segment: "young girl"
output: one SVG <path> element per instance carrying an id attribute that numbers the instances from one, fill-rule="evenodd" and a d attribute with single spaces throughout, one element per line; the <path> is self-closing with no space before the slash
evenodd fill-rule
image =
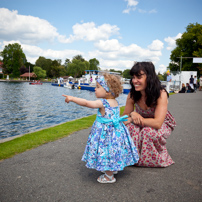
<path id="1" fill-rule="evenodd" d="M 85 150 L 83 155 L 82 160 L 86 162 L 86 167 L 100 171 L 105 173 L 96 180 L 101 183 L 112 183 L 117 182 L 113 175 L 122 170 L 127 166 L 135 164 L 139 159 L 136 148 L 131 138 L 127 129 L 121 121 L 126 121 L 127 116 L 121 117 L 119 116 L 120 112 L 116 99 L 122 91 L 122 87 L 121 82 L 119 77 L 114 75 L 108 74 L 104 74 L 104 76 L 100 76 L 97 80 L 95 91 L 96 98 L 103 98 L 95 101 L 90 101 L 72 96 L 64 95 L 62 96 L 66 97 L 65 102 L 74 102 L 79 105 L 91 108 L 98 108 L 97 116 L 90 133 Z"/>

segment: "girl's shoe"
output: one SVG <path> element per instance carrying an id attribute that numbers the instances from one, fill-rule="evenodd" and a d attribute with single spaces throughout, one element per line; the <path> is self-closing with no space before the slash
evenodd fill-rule
<path id="1" fill-rule="evenodd" d="M 102 175 L 96 180 L 100 183 L 115 183 L 116 182 L 116 178 L 112 178 L 114 177 L 114 175 L 110 176 L 105 173 L 105 174 Z M 108 179 L 106 179 L 107 176 Z"/>
<path id="2" fill-rule="evenodd" d="M 113 171 L 113 174 L 118 174 L 118 171 Z M 105 173 L 105 171 L 100 171 L 103 173 Z"/>

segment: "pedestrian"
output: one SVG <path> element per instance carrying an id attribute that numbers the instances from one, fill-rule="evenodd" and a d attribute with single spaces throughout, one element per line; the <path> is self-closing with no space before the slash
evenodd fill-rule
<path id="1" fill-rule="evenodd" d="M 189 78 L 189 83 L 190 87 L 194 90 L 194 79 L 192 74 L 190 80 Z"/>
<path id="2" fill-rule="evenodd" d="M 172 79 L 172 75 L 171 77 L 170 72 L 168 69 L 166 73 L 167 73 L 167 82 L 166 89 L 169 94 L 170 91 L 170 86 Z"/>
<path id="3" fill-rule="evenodd" d="M 198 77 L 194 76 L 194 89 L 196 92 L 197 88 L 197 78 Z"/>
<path id="4" fill-rule="evenodd" d="M 120 77 L 110 74 L 104 74 L 104 76 L 100 76 L 97 80 L 96 84 L 95 93 L 96 97 L 102 99 L 94 101 L 88 101 L 84 99 L 66 95 L 62 96 L 66 97 L 65 102 L 73 102 L 79 105 L 91 108 L 98 108 L 97 116 L 95 121 L 92 127 L 82 159 L 82 160 L 86 162 L 86 168 L 96 169 L 98 171 L 104 172 L 104 174 L 98 177 L 97 181 L 101 183 L 113 183 L 117 181 L 114 176 L 118 171 L 122 171 L 126 166 L 133 165 L 139 160 L 137 150 L 130 136 L 129 132 L 127 128 L 122 121 L 126 121 L 128 116 L 120 117 L 120 110 L 116 99 L 122 91 L 122 86 L 121 82 Z"/>
<path id="5" fill-rule="evenodd" d="M 168 99 L 169 95 L 160 82 L 156 74 L 154 65 L 150 62 L 136 62 L 130 71 L 131 79 L 130 83 L 131 85 L 130 93 L 128 95 L 124 112 L 123 114 L 129 116 L 128 121 L 124 122 L 129 130 L 131 136 L 134 142 L 139 154 L 139 160 L 137 166 L 154 167 L 166 167 L 174 163 L 171 157 L 168 153 L 166 146 L 166 140 L 170 135 L 176 125 L 175 119 L 174 118 L 167 109 L 168 103 Z"/>

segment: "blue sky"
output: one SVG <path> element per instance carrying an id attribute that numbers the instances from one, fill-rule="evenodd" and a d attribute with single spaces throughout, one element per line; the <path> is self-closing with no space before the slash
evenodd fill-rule
<path id="1" fill-rule="evenodd" d="M 119 70 L 130 69 L 135 61 L 152 61 L 156 67 L 156 71 L 161 73 L 165 72 L 170 60 L 170 53 L 175 47 L 175 40 L 181 37 L 182 33 L 186 31 L 186 28 L 189 23 L 197 23 L 202 24 L 202 0 L 100 0 L 4 0 L 0 0 L 0 50 L 1 52 L 6 44 L 18 42 L 21 45 L 28 61 L 34 64 L 40 55 L 52 59 L 62 59 L 63 64 L 66 58 L 71 59 L 77 55 L 81 55 L 87 60 L 94 58 L 99 59 L 101 70 L 110 69 L 114 69 Z"/>

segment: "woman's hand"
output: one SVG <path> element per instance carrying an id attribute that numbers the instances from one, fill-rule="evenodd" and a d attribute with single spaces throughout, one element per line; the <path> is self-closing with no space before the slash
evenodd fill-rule
<path id="1" fill-rule="evenodd" d="M 141 115 L 136 112 L 131 112 L 130 115 L 134 124 L 139 125 L 143 127 L 144 125 L 144 119 Z"/>

